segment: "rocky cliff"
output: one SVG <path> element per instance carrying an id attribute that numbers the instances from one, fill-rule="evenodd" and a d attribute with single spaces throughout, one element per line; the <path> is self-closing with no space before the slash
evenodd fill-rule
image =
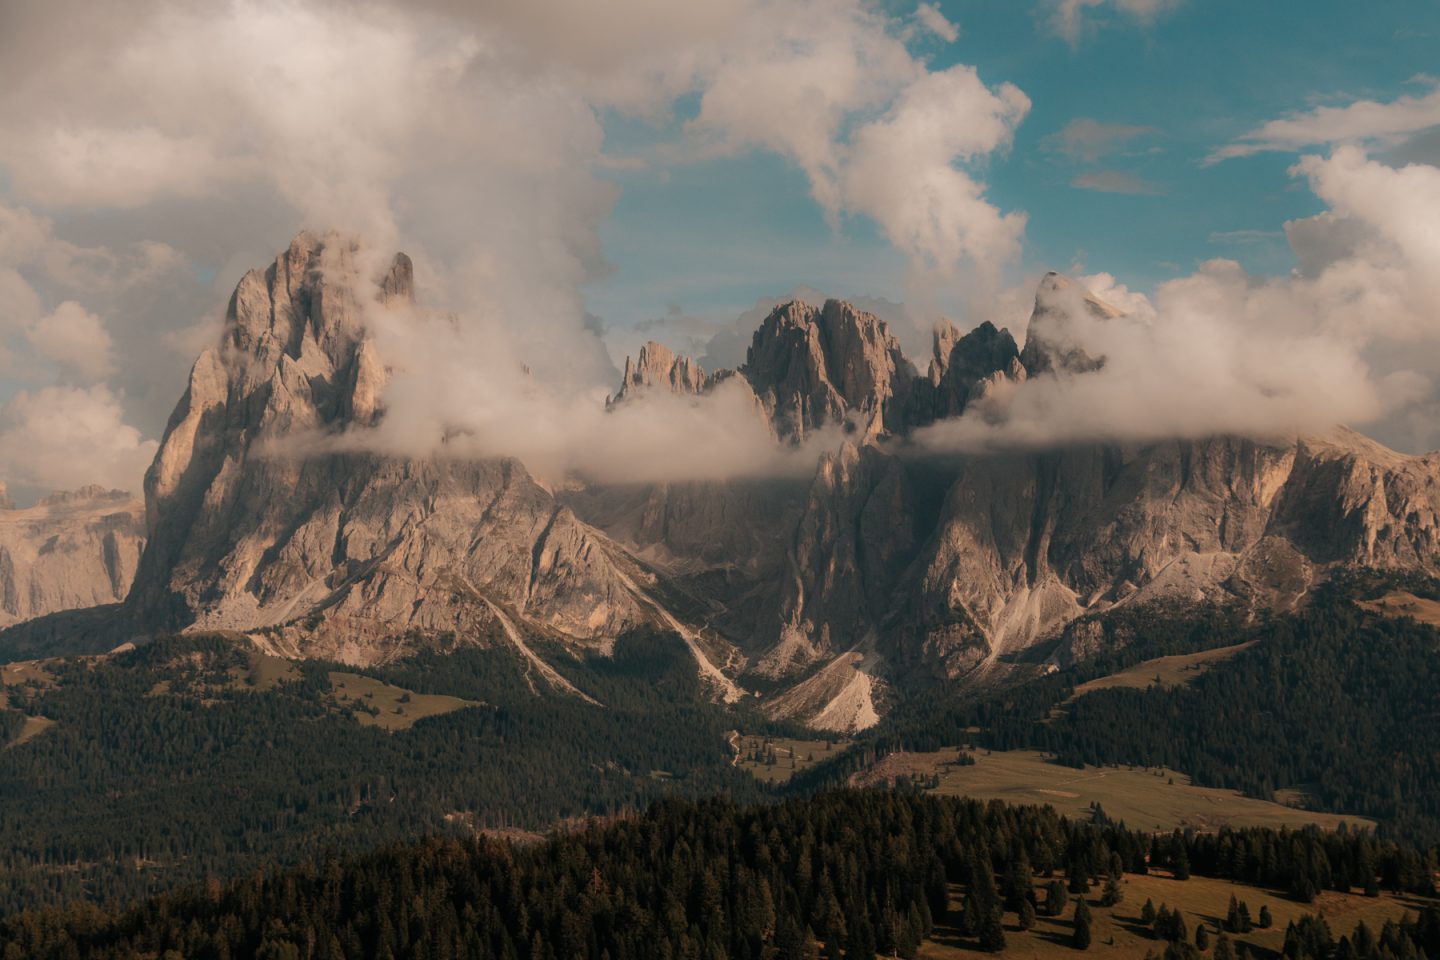
<path id="1" fill-rule="evenodd" d="M 145 541 L 144 507 L 129 494 L 92 486 L 73 491 L 54 493 L 28 508 L 16 509 L 6 499 L 0 509 L 0 627 L 66 610 L 115 603 L 123 599 L 131 585 Z"/>
<path id="2" fill-rule="evenodd" d="M 1406 458 L 1346 429 L 1284 442 L 1221 437 L 1137 445 L 1086 445 L 1061 450 L 976 456 L 918 456 L 901 442 L 910 429 L 961 413 L 1005 384 L 1046 376 L 1082 376 L 1104 365 L 1073 338 L 1067 319 L 1082 311 L 1087 322 L 1114 320 L 1120 312 L 1066 278 L 1051 274 L 1041 284 L 1023 350 L 1009 333 L 986 323 L 966 334 L 946 323 L 937 330 L 927 376 L 915 376 L 880 320 L 841 304 L 781 306 L 762 324 L 740 376 L 747 378 L 776 419 L 779 434 L 792 439 L 825 424 L 849 424 L 852 432 L 837 452 L 822 455 L 807 493 L 789 503 L 770 552 L 754 552 L 749 598 L 767 611 L 749 638 L 753 673 L 797 684 L 770 707 L 817 720 L 868 715 L 872 691 L 923 676 L 982 676 L 1004 654 L 1053 636 L 1082 615 L 1159 598 L 1243 604 L 1257 610 L 1292 605 L 1333 568 L 1356 566 L 1440 572 L 1440 456 Z M 692 547 L 707 524 L 689 496 L 660 487 L 650 491 L 649 509 L 666 517 L 664 532 L 651 532 L 645 546 L 676 568 L 705 567 L 706 555 Z M 585 514 L 627 544 L 640 543 L 636 532 L 600 511 Z"/>
<path id="3" fill-rule="evenodd" d="M 223 342 L 199 356 L 145 482 L 150 541 L 127 605 L 147 629 L 239 630 L 282 653 L 368 662 L 387 657 L 417 636 L 452 636 L 462 641 L 511 643 L 526 658 L 534 657 L 524 638 L 542 634 L 605 650 L 626 630 L 657 620 L 647 589 L 655 577 L 603 534 L 581 521 L 514 460 L 462 461 L 437 453 L 426 460 L 334 451 L 324 442 L 383 416 L 382 394 L 387 372 L 365 330 L 370 310 L 412 310 L 411 265 L 401 254 L 379 278 L 362 276 L 354 247 L 343 240 L 304 234 L 266 270 L 242 278 L 227 311 Z"/>
<path id="4" fill-rule="evenodd" d="M 383 456 L 337 441 L 384 418 L 388 370 L 367 331 L 376 311 L 415 312 L 412 265 L 402 254 L 373 271 L 350 242 L 304 234 L 268 268 L 245 275 L 230 302 L 222 341 L 199 357 L 146 480 L 147 545 L 119 621 L 130 631 L 241 630 L 283 654 L 375 662 L 425 637 L 512 646 L 534 681 L 583 697 L 534 651 L 540 638 L 603 654 L 628 630 L 649 626 L 678 634 L 712 692 L 735 700 L 747 684 L 767 691 L 765 709 L 839 730 L 872 724 L 890 700 L 936 678 L 986 677 L 1004 654 L 1055 637 L 1082 616 L 1162 597 L 1243 604 L 1258 611 L 1297 603 L 1331 569 L 1360 566 L 1440 572 L 1440 457 L 1403 457 L 1347 430 L 1282 442 L 1226 437 L 969 456 L 924 454 L 905 442 L 908 433 L 1037 377 L 1085 376 L 1105 363 L 1072 336 L 1067 317 L 1103 324 L 1119 312 L 1061 276 L 1042 282 L 1026 343 L 987 323 L 969 332 L 941 325 L 926 373 L 918 373 L 882 320 L 842 302 L 781 304 L 759 326 L 741 368 L 711 372 L 653 342 L 628 362 L 611 406 L 674 393 L 700 403 L 721 382 L 747 389 L 776 443 L 800 448 L 821 437 L 811 475 L 620 487 L 571 482 L 552 492 L 515 460 Z"/>

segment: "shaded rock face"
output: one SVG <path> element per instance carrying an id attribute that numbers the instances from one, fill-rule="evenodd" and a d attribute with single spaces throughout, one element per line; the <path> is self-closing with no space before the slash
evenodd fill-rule
<path id="1" fill-rule="evenodd" d="M 1086 373 L 1100 368 L 1104 363 L 1104 357 L 1093 357 L 1073 341 L 1069 333 L 1070 318 L 1079 315 L 1102 321 L 1120 316 L 1120 311 L 1095 297 L 1074 281 L 1053 272 L 1046 275 L 1039 285 L 1023 351 L 1020 360 L 1029 375 L 1048 373 Z"/>
<path id="2" fill-rule="evenodd" d="M 144 505 L 127 493 L 94 486 L 50 495 L 29 508 L 16 509 L 7 502 L 0 510 L 0 627 L 67 610 L 117 603 L 130 588 L 145 541 Z"/>
<path id="3" fill-rule="evenodd" d="M 648 617 L 633 595 L 646 573 L 543 489 L 518 462 L 411 459 L 323 451 L 322 440 L 383 416 L 380 400 L 387 374 L 364 330 L 367 310 L 408 308 L 413 298 L 410 261 L 401 254 L 373 285 L 358 274 L 355 248 L 337 239 L 305 234 L 266 270 L 246 274 L 229 305 L 223 343 L 201 354 L 145 482 L 150 541 L 127 604 L 147 629 L 227 629 L 258 633 L 281 652 L 366 662 L 389 656 L 406 633 L 453 632 L 462 637 L 493 633 L 502 609 L 524 624 L 600 645 Z"/>
<path id="4" fill-rule="evenodd" d="M 780 437 L 798 442 L 818 428 L 852 422 L 869 436 L 901 427 L 903 405 L 915 376 L 913 366 L 905 359 L 898 342 L 881 319 L 839 301 L 829 300 L 819 310 L 798 300 L 782 305 L 770 314 L 755 333 L 741 372 L 762 402 Z"/>
<path id="5" fill-rule="evenodd" d="M 1008 381 L 1015 383 L 1023 382 L 1029 374 L 1020 360 L 1020 351 L 1008 330 L 997 329 L 988 320 L 963 337 L 956 327 L 947 320 L 935 331 L 933 355 L 926 383 L 917 385 L 916 398 L 911 402 L 911 425 L 960 415 L 972 402 L 985 398 L 1001 383 Z"/>

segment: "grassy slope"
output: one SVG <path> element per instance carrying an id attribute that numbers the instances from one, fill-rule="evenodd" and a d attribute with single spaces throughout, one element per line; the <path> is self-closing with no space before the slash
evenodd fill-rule
<path id="1" fill-rule="evenodd" d="M 421 694 L 361 674 L 337 671 L 329 673 L 330 694 L 337 709 L 354 705 L 357 722 L 391 731 L 406 729 L 421 719 L 479 705 L 478 701 L 449 696 Z M 280 683 L 299 679 L 300 671 L 292 660 L 247 650 L 248 666 L 230 669 L 227 687 L 263 692 L 275 689 Z M 56 681 L 43 660 L 0 665 L 0 708 L 5 702 L 3 686 L 27 685 L 52 686 Z M 9 746 L 16 746 L 32 739 L 54 724 L 53 720 L 42 717 L 27 717 L 21 733 Z M 170 681 L 161 681 L 151 691 L 152 695 L 170 694 Z"/>
<path id="2" fill-rule="evenodd" d="M 48 686 L 53 684 L 54 679 L 44 667 L 43 661 L 22 661 L 0 665 L 0 710 L 8 705 L 9 697 L 5 687 L 27 685 Z M 33 739 L 55 724 L 50 718 L 38 716 L 26 716 L 18 734 L 8 744 L 0 744 L 0 749 L 19 746 Z"/>
<path id="3" fill-rule="evenodd" d="M 440 715 L 468 707 L 479 706 L 478 702 L 451 696 L 420 694 L 359 674 L 343 672 L 329 672 L 332 694 L 340 705 L 357 705 L 356 717 L 360 723 L 393 731 L 408 728 L 420 719 Z M 371 715 L 365 708 L 374 708 L 380 712 Z"/>
<path id="4" fill-rule="evenodd" d="M 3 746 L 7 748 L 19 746 L 33 739 L 54 725 L 55 721 L 48 718 L 37 716 L 27 716 L 19 733 L 10 743 Z"/>
<path id="5" fill-rule="evenodd" d="M 1352 826 L 1373 826 L 1373 822 L 1364 818 L 1308 811 L 1243 796 L 1233 791 L 1192 786 L 1188 777 L 1178 771 L 1122 767 L 1088 767 L 1082 770 L 1054 764 L 1035 751 L 978 752 L 973 765 L 954 766 L 955 751 L 933 753 L 891 755 L 876 770 L 886 779 L 904 773 L 912 776 L 939 773 L 941 778 L 937 793 L 1020 804 L 1049 804 L 1068 817 L 1089 820 L 1091 803 L 1099 802 L 1108 817 L 1136 829 L 1167 831 L 1180 826 L 1212 831 L 1223 826 L 1299 827 L 1314 823 L 1331 830 L 1344 821 Z"/>
<path id="6" fill-rule="evenodd" d="M 1248 904 L 1252 917 L 1258 917 L 1261 905 L 1269 906 L 1274 922 L 1269 929 L 1231 936 L 1232 942 L 1248 944 L 1254 956 L 1257 947 L 1274 955 L 1282 948 L 1286 925 L 1307 913 L 1323 914 L 1335 937 L 1351 934 L 1362 918 L 1376 933 L 1387 919 L 1399 919 L 1407 910 L 1416 911 L 1425 904 L 1420 900 L 1385 895 L 1375 899 L 1326 891 L 1311 905 L 1297 903 L 1276 894 L 1224 880 L 1194 877 L 1181 883 L 1163 872 L 1143 876 L 1126 874 L 1122 880 L 1123 901 L 1115 907 L 1100 907 L 1098 887 L 1085 897 L 1092 910 L 1092 945 L 1088 951 L 1080 953 L 1069 944 L 1074 910 L 1073 903 L 1060 918 L 1039 917 L 1032 931 L 1020 932 L 1013 913 L 1005 914 L 1006 950 L 998 954 L 981 954 L 975 941 L 960 936 L 953 926 L 938 926 L 934 937 L 922 947 L 920 956 L 929 960 L 952 960 L 959 957 L 990 956 L 1021 958 L 1142 957 L 1148 952 L 1163 953 L 1165 944 L 1152 938 L 1138 917 L 1148 897 L 1158 909 L 1162 903 L 1182 911 L 1192 938 L 1196 925 L 1204 921 L 1209 928 L 1212 949 L 1232 893 Z M 960 891 L 956 889 L 953 907 L 958 912 Z M 1036 899 L 1043 904 L 1044 892 L 1040 889 Z"/>
<path id="7" fill-rule="evenodd" d="M 1073 693 L 1062 705 L 1097 690 L 1120 688 L 1144 690 L 1157 683 L 1166 688 L 1188 684 L 1207 669 L 1230 658 L 1254 645 L 1255 640 L 1243 643 L 1184 655 L 1167 656 L 1145 661 L 1119 672 L 1084 683 L 1076 687 Z"/>
<path id="8" fill-rule="evenodd" d="M 1356 604 L 1364 610 L 1384 616 L 1393 617 L 1411 617 L 1420 623 L 1440 627 L 1440 602 L 1421 598 L 1405 591 L 1396 590 L 1370 601 L 1360 601 Z"/>
<path id="9" fill-rule="evenodd" d="M 791 777 L 838 755 L 851 745 L 851 741 L 843 740 L 772 738 L 732 733 L 731 741 L 737 752 L 735 765 L 767 783 L 785 783 Z M 763 756 L 767 748 L 774 751 L 776 761 L 773 765 L 754 761 L 751 756 L 758 751 Z"/>

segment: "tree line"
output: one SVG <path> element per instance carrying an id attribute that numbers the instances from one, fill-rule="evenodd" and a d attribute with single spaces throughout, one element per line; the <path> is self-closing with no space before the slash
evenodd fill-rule
<path id="1" fill-rule="evenodd" d="M 877 789 L 837 791 L 775 804 L 741 805 L 724 799 L 659 801 L 642 814 L 587 826 L 529 844 L 437 837 L 356 856 L 323 858 L 299 868 L 259 871 L 229 884 L 215 882 L 155 897 L 131 908 L 111 910 L 83 904 L 20 913 L 0 921 L 0 960 L 134 960 L 138 958 L 370 960 L 713 958 L 911 958 L 938 923 L 954 924 L 989 951 L 1005 947 L 1002 910 L 1033 921 L 1037 905 L 1054 915 L 1078 892 L 1070 943 L 1082 951 L 1090 945 L 1090 909 L 1083 897 L 1093 884 L 1153 868 L 1157 853 L 1170 870 L 1184 857 L 1198 874 L 1222 863 L 1221 850 L 1275 851 L 1275 877 L 1303 871 L 1306 857 L 1375 857 L 1378 870 L 1395 851 L 1367 836 L 1257 830 L 1211 838 L 1180 834 L 1157 838 L 1122 828 L 1069 822 L 1047 807 L 1021 807 Z M 1368 947 L 1346 940 L 1350 957 L 1435 955 L 1440 949 L 1440 916 L 1432 909 L 1405 924 L 1390 924 Z M 1311 923 L 1287 933 L 1287 956 L 1330 958 L 1338 946 Z M 1155 936 L 1175 948 L 1188 943 L 1188 928 L 1178 912 L 1151 907 Z"/>

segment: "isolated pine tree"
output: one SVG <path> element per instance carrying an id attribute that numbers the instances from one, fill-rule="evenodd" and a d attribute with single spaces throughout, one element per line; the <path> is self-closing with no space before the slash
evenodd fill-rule
<path id="1" fill-rule="evenodd" d="M 1067 864 L 1066 871 L 1068 892 L 1074 894 L 1084 894 L 1089 892 L 1090 888 L 1088 880 L 1088 870 L 1083 862 L 1078 857 Z"/>
<path id="2" fill-rule="evenodd" d="M 1176 880 L 1189 880 L 1191 873 L 1191 868 L 1187 851 L 1183 839 L 1176 843 L 1173 858 L 1173 875 Z"/>
<path id="3" fill-rule="evenodd" d="M 979 944 L 981 949 L 987 952 L 998 952 L 1005 949 L 1006 943 L 1000 909 L 997 905 L 986 912 L 981 924 L 979 935 Z"/>
<path id="4" fill-rule="evenodd" d="M 1077 949 L 1088 950 L 1092 942 L 1091 919 L 1091 914 L 1088 906 L 1083 899 L 1077 898 L 1071 944 Z"/>
<path id="5" fill-rule="evenodd" d="M 1057 917 L 1062 915 L 1068 898 L 1065 883 L 1056 878 L 1048 884 L 1046 896 L 1046 914 L 1050 917 Z"/>

